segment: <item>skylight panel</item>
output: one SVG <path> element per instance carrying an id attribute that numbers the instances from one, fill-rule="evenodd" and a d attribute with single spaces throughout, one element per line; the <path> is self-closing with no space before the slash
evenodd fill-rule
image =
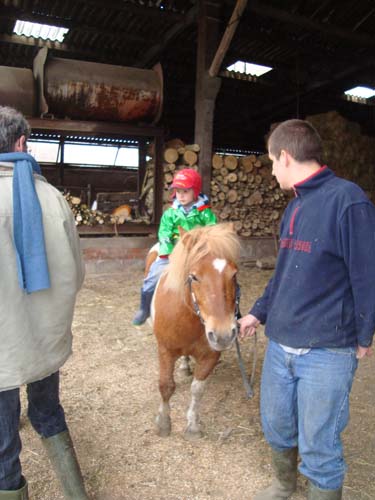
<path id="1" fill-rule="evenodd" d="M 274 69 L 271 67 L 260 65 L 239 60 L 227 68 L 228 71 L 232 71 L 242 73 L 249 75 L 261 76 Z"/>
<path id="2" fill-rule="evenodd" d="M 346 96 L 350 96 L 357 97 L 364 99 L 368 99 L 374 96 L 375 94 L 375 89 L 368 87 L 362 86 L 358 86 L 344 92 Z"/>
<path id="3" fill-rule="evenodd" d="M 13 33 L 19 35 L 23 35 L 29 37 L 37 38 L 41 38 L 44 40 L 48 40 L 62 42 L 69 29 L 65 28 L 48 25 L 41 24 L 37 23 L 33 23 L 25 21 L 17 20 L 14 27 Z"/>

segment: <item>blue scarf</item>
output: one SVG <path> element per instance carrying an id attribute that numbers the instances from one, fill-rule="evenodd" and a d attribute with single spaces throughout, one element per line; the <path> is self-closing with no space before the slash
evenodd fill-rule
<path id="1" fill-rule="evenodd" d="M 18 276 L 20 287 L 29 293 L 50 288 L 50 283 L 43 228 L 42 213 L 34 182 L 33 172 L 41 174 L 40 166 L 32 156 L 26 153 L 15 153 L 0 153 L 0 162 L 14 162 L 13 181 L 13 232 L 17 263 Z"/>

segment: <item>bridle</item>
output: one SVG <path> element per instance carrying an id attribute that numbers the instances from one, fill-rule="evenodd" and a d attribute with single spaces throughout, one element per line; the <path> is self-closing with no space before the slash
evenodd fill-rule
<path id="1" fill-rule="evenodd" d="M 197 280 L 195 276 L 191 274 L 189 274 L 186 281 L 186 284 L 188 287 L 194 311 L 200 320 L 200 321 L 203 326 L 205 325 L 205 321 L 202 316 L 198 302 L 195 294 L 192 288 L 192 283 Z M 236 292 L 235 299 L 235 318 L 238 320 L 241 316 L 239 309 L 239 305 L 241 293 L 240 292 L 240 288 L 236 280 L 235 281 Z"/>
<path id="2" fill-rule="evenodd" d="M 248 378 L 241 353 L 240 345 L 237 334 L 235 339 L 238 362 L 246 393 L 248 399 L 254 396 L 253 387 L 257 357 L 257 337 L 255 332 L 254 336 L 253 361 L 251 374 L 250 378 Z M 205 326 L 205 321 L 202 316 L 196 296 L 192 288 L 193 281 L 197 281 L 197 279 L 193 274 L 189 274 L 186 281 L 189 291 L 194 311 L 203 326 Z M 235 278 L 236 295 L 235 293 L 235 316 L 236 320 L 241 319 L 240 306 L 240 301 L 241 293 L 240 286 Z M 237 330 L 239 328 L 237 324 Z"/>

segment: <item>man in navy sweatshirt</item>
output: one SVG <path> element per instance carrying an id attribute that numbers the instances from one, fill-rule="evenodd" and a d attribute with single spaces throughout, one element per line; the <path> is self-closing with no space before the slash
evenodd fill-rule
<path id="1" fill-rule="evenodd" d="M 346 468 L 340 436 L 349 420 L 349 396 L 358 360 L 373 353 L 371 347 L 375 326 L 375 207 L 357 185 L 338 177 L 326 166 L 321 166 L 322 148 L 320 136 L 309 122 L 294 119 L 283 122 L 274 129 L 268 140 L 268 152 L 273 165 L 273 173 L 282 189 L 294 191 L 295 196 L 286 209 L 281 222 L 279 252 L 275 271 L 263 294 L 255 303 L 249 313 L 240 320 L 240 334 L 242 338 L 253 335 L 259 323 L 266 324 L 265 333 L 269 340 L 264 361 L 261 386 L 261 415 L 264 434 L 271 447 L 275 477 L 270 487 L 255 496 L 255 500 L 276 500 L 289 498 L 296 489 L 297 459 L 298 452 L 301 460 L 298 470 L 309 479 L 309 500 L 334 500 L 342 498 L 342 489 Z"/>

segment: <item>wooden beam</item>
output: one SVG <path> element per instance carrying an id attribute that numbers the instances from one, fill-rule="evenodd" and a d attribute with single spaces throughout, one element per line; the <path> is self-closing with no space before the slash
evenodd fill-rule
<path id="1" fill-rule="evenodd" d="M 203 191 L 209 193 L 210 191 L 213 130 L 213 123 L 216 98 L 221 85 L 221 78 L 208 76 L 208 70 L 218 43 L 220 26 L 220 1 L 204 0 L 199 0 L 198 27 L 198 43 L 195 100 L 195 137 L 194 142 L 200 144 L 201 150 L 199 157 L 199 167 L 203 183 Z"/>
<path id="2" fill-rule="evenodd" d="M 352 32 L 354 32 L 370 17 L 374 14 L 375 10 L 375 8 L 371 8 L 373 9 L 368 10 L 364 16 L 358 21 L 352 29 Z"/>
<path id="3" fill-rule="evenodd" d="M 195 22 L 197 16 L 198 10 L 198 6 L 194 5 L 187 13 L 185 17 L 180 21 L 173 25 L 165 34 L 162 41 L 158 44 L 152 46 L 143 56 L 140 60 L 136 62 L 133 66 L 141 68 L 144 68 L 152 65 L 159 60 L 161 54 L 173 38 L 174 38 Z"/>
<path id="4" fill-rule="evenodd" d="M 74 53 L 74 49 L 68 47 L 66 44 L 58 42 L 53 42 L 49 40 L 45 40 L 37 38 L 16 35 L 12 35 L 2 34 L 0 37 L 0 41 L 6 43 L 24 45 L 34 47 L 46 47 L 53 50 L 57 50 L 67 52 L 69 51 Z"/>
<path id="5" fill-rule="evenodd" d="M 159 19 L 164 17 L 165 20 L 169 22 L 176 22 L 182 20 L 184 16 L 184 14 L 176 12 L 166 8 L 143 6 L 121 0 L 78 0 L 78 3 L 84 4 L 85 6 L 90 5 L 103 9 L 110 9 L 127 12 L 138 16 L 142 18 L 149 17 L 157 18 Z"/>
<path id="6" fill-rule="evenodd" d="M 355 61 L 358 62 L 358 56 L 364 61 L 370 56 L 367 54 L 358 54 L 357 47 L 351 49 L 342 45 L 336 46 L 332 52 L 332 48 L 327 48 L 327 43 L 323 40 L 318 40 L 312 45 L 310 40 L 296 38 L 291 31 L 287 36 L 280 26 L 276 29 L 273 29 L 271 33 L 266 32 L 262 29 L 262 25 L 253 26 L 250 32 L 243 23 L 238 29 L 238 36 L 244 47 L 257 41 L 262 42 L 267 50 L 275 53 L 279 53 L 278 49 L 290 52 L 302 58 L 307 56 L 309 62 L 314 62 L 325 61 L 329 67 L 331 63 L 353 64 L 353 53 L 355 53 Z M 257 59 L 252 58 L 253 62 L 275 68 L 282 68 L 286 70 L 291 70 L 295 69 L 295 65 L 288 54 L 288 62 L 280 61 L 278 56 L 267 57 L 263 56 Z M 225 60 L 227 66 L 240 59 L 245 60 L 249 59 L 249 53 L 243 48 L 236 48 L 235 52 L 229 49 L 228 54 Z"/>
<path id="7" fill-rule="evenodd" d="M 38 118 L 27 118 L 33 131 L 37 130 L 46 132 L 51 131 L 67 135 L 72 133 L 90 135 L 106 135 L 121 136 L 123 137 L 129 135 L 143 137 L 163 137 L 163 131 L 161 127 L 145 126 L 139 127 L 130 125 L 123 123 L 89 121 L 67 120 L 44 119 Z"/>
<path id="8" fill-rule="evenodd" d="M 161 9 L 157 7 L 151 7 L 143 6 L 121 0 L 106 0 L 104 3 L 103 0 L 78 0 L 77 3 L 81 3 L 83 8 L 91 5 L 98 9 L 111 9 L 133 14 L 146 19 L 147 17 L 168 20 L 168 22 L 176 22 L 180 21 L 184 18 L 184 14 L 173 11 L 169 9 Z M 70 20 L 57 16 L 52 13 L 48 15 L 37 14 L 31 13 L 31 7 L 28 9 L 7 5 L 9 6 L 1 6 L 0 17 L 2 18 L 18 16 L 19 19 L 24 20 L 29 20 L 28 17 L 33 17 L 36 23 L 37 22 L 50 25 L 65 25 L 70 22 Z M 56 10 L 53 5 L 51 12 L 57 11 Z"/>
<path id="9" fill-rule="evenodd" d="M 218 48 L 210 67 L 208 72 L 211 77 L 216 77 L 220 70 L 221 64 L 226 54 L 231 42 L 242 15 L 247 5 L 247 0 L 237 0 L 237 2 Z"/>
<path id="10" fill-rule="evenodd" d="M 163 197 L 164 177 L 162 164 L 163 156 L 162 158 L 163 150 L 163 137 L 164 136 L 160 135 L 155 138 L 155 155 L 154 178 L 154 207 L 153 224 L 159 224 L 163 211 Z"/>
<path id="11" fill-rule="evenodd" d="M 72 54 L 75 58 L 90 59 L 100 62 L 117 65 L 124 65 L 123 59 L 121 57 L 120 53 L 114 55 L 113 51 L 105 50 L 107 51 L 100 51 L 92 49 L 83 49 L 64 43 L 57 42 L 16 35 L 8 35 L 2 34 L 0 37 L 0 42 L 12 44 L 24 45 L 30 47 L 42 48 L 46 47 L 50 50 Z"/>
<path id="12" fill-rule="evenodd" d="M 124 41 L 139 43 L 146 43 L 152 44 L 157 43 L 157 39 L 149 35 L 146 37 L 135 35 L 131 33 L 117 30 L 102 30 L 95 26 L 90 26 L 82 24 L 78 25 L 75 24 L 71 26 L 70 31 L 66 36 L 66 42 L 69 43 L 69 38 L 71 34 L 83 32 L 97 36 L 104 37 L 111 39 L 111 40 L 116 39 L 115 42 L 119 42 L 124 43 Z"/>
<path id="13" fill-rule="evenodd" d="M 290 13 L 286 10 L 277 9 L 263 4 L 265 3 L 257 0 L 252 0 L 249 5 L 249 11 L 252 11 L 261 16 L 271 18 L 281 22 L 291 24 L 313 31 L 324 33 L 330 38 L 339 38 L 364 47 L 375 47 L 375 38 L 371 35 L 363 34 L 359 34 L 342 29 L 334 25 L 327 23 L 321 23 L 300 15 Z M 338 4 L 338 10 L 340 7 Z"/>
<path id="14" fill-rule="evenodd" d="M 13 23 L 17 20 L 32 22 L 54 26 L 66 27 L 70 27 L 71 23 L 71 20 L 66 18 L 54 15 L 49 16 L 33 13 L 29 10 L 8 5 L 9 6 L 2 6 L 0 12 L 0 18 L 9 23 Z"/>
<path id="15" fill-rule="evenodd" d="M 291 103 L 309 95 L 317 93 L 350 76 L 356 74 L 365 69 L 363 66 L 357 65 L 331 75 L 323 80 L 312 82 L 308 85 L 301 88 L 298 94 L 291 95 L 291 94 L 284 95 L 279 99 L 272 99 L 271 103 L 269 102 L 260 108 L 258 106 L 256 114 L 250 116 L 250 120 L 257 120 L 266 121 L 268 120 L 277 113 L 279 113 L 284 109 L 290 107 Z M 372 63 L 369 63 L 368 67 L 372 67 Z"/>
<path id="16" fill-rule="evenodd" d="M 131 234 L 148 235 L 157 236 L 158 228 L 158 224 L 150 224 L 134 223 L 128 222 L 126 223 L 117 225 L 116 230 L 114 225 L 97 225 L 93 226 L 81 225 L 77 227 L 79 235 L 88 236 L 88 235 L 92 236 L 99 235 L 103 236 L 107 235 L 109 236 L 113 236 L 117 234 Z"/>

